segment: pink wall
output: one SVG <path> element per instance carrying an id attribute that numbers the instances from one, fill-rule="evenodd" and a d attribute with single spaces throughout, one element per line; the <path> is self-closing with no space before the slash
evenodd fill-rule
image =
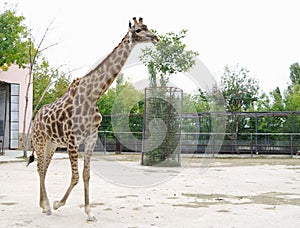
<path id="1" fill-rule="evenodd" d="M 10 70 L 6 71 L 2 71 L 0 68 L 0 81 L 5 81 L 3 82 L 18 84 L 20 85 L 19 104 L 19 133 L 23 133 L 23 126 L 25 107 L 25 99 L 27 86 L 28 78 L 28 74 L 29 70 L 27 68 L 25 69 L 21 69 L 17 67 L 19 66 L 13 65 L 8 69 Z M 32 84 L 31 84 L 28 98 L 28 102 L 26 126 L 26 134 L 28 129 L 30 121 L 32 117 L 32 109 L 33 91 Z"/>

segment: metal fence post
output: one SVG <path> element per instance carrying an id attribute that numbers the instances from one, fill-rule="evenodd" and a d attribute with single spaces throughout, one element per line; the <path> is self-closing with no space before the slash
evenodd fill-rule
<path id="1" fill-rule="evenodd" d="M 106 143 L 107 145 L 106 138 L 106 132 L 104 132 L 104 154 L 105 156 L 107 151 L 106 146 L 107 146 Z"/>
<path id="2" fill-rule="evenodd" d="M 256 154 L 258 154 L 258 133 L 257 135 L 258 131 L 258 116 L 256 111 L 255 113 L 255 134 L 256 132 L 255 141 Z"/>
<path id="3" fill-rule="evenodd" d="M 251 158 L 253 158 L 253 133 L 250 133 L 251 139 L 250 149 L 251 153 Z"/>
<path id="4" fill-rule="evenodd" d="M 293 141 L 294 136 L 292 132 L 290 139 L 291 140 L 290 145 L 290 156 L 293 157 L 294 145 L 293 147 L 294 143 L 294 139 Z"/>

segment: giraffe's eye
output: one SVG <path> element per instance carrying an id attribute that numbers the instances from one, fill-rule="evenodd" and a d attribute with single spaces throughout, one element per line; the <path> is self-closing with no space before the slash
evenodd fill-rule
<path id="1" fill-rule="evenodd" d="M 138 29 L 134 32 L 139 33 L 141 32 L 141 29 Z"/>

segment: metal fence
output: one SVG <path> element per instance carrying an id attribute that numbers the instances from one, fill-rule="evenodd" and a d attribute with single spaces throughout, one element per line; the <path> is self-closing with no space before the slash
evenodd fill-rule
<path id="1" fill-rule="evenodd" d="M 263 155 L 292 155 L 300 154 L 300 133 L 260 133 L 240 134 L 241 139 L 234 141 L 231 139 L 231 135 L 226 133 L 222 134 L 214 133 L 204 133 L 182 132 L 180 137 L 181 151 L 182 154 L 201 154 L 208 153 L 213 155 L 220 154 L 248 154 L 252 156 L 260 154 Z M 95 151 L 102 152 L 114 152 L 118 153 L 125 152 L 135 152 L 140 153 L 142 150 L 142 140 L 129 140 L 125 141 L 124 139 L 130 134 L 142 135 L 142 132 L 118 132 L 118 135 L 122 135 L 124 137 L 122 143 L 114 136 L 113 132 L 107 131 L 99 131 L 99 140 L 95 149 Z"/>
<path id="2" fill-rule="evenodd" d="M 110 131 L 99 131 L 98 135 L 99 139 L 96 144 L 95 151 L 104 152 L 114 152 L 118 153 L 125 152 L 141 152 L 142 150 L 142 144 L 141 140 L 132 140 L 132 137 L 128 137 L 129 135 L 133 135 L 141 139 L 142 137 L 142 132 L 116 132 L 118 136 L 117 138 L 114 133 L 115 132 Z M 118 137 L 122 137 L 122 144 L 118 138 Z"/>
<path id="3" fill-rule="evenodd" d="M 185 132 L 181 134 L 181 149 L 182 153 L 192 153 L 199 154 L 203 153 L 220 154 L 250 154 L 251 156 L 260 154 L 269 155 L 293 155 L 300 153 L 300 133 L 259 133 L 239 134 L 237 140 L 232 140 L 231 134 L 226 133 L 222 134 L 214 133 L 193 133 Z"/>
<path id="4" fill-rule="evenodd" d="M 300 153 L 300 112 L 277 112 L 257 113 L 239 113 L 239 128 L 237 133 L 235 131 L 233 115 L 230 113 L 202 113 L 182 114 L 181 131 L 177 138 L 181 148 L 181 153 L 190 153 L 201 154 L 205 153 L 220 154 L 275 154 L 294 155 Z M 102 129 L 99 133 L 99 140 L 95 149 L 97 151 L 104 151 L 121 153 L 122 152 L 142 152 L 143 126 L 143 115 L 132 115 L 130 114 L 128 118 L 132 121 L 130 129 L 133 132 L 115 132 L 106 130 L 110 120 L 110 116 L 104 116 L 103 120 L 105 124 L 102 125 Z M 213 121 L 216 117 L 216 115 L 223 116 L 222 119 L 225 123 L 226 127 L 224 131 L 218 131 L 217 127 L 213 128 L 219 123 Z"/>

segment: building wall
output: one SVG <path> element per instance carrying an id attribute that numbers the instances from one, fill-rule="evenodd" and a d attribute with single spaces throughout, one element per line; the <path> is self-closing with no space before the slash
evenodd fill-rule
<path id="1" fill-rule="evenodd" d="M 6 71 L 2 71 L 0 68 L 0 81 L 2 81 L 11 84 L 18 84 L 20 85 L 19 89 L 19 133 L 23 133 L 23 125 L 25 109 L 25 101 L 27 86 L 28 78 L 28 74 L 29 70 L 27 68 L 25 69 L 21 69 L 17 67 L 19 66 L 13 65 L 8 69 L 10 70 Z M 25 132 L 27 132 L 32 116 L 32 109 L 33 91 L 32 84 L 31 84 L 28 96 L 28 106 L 27 111 Z"/>

